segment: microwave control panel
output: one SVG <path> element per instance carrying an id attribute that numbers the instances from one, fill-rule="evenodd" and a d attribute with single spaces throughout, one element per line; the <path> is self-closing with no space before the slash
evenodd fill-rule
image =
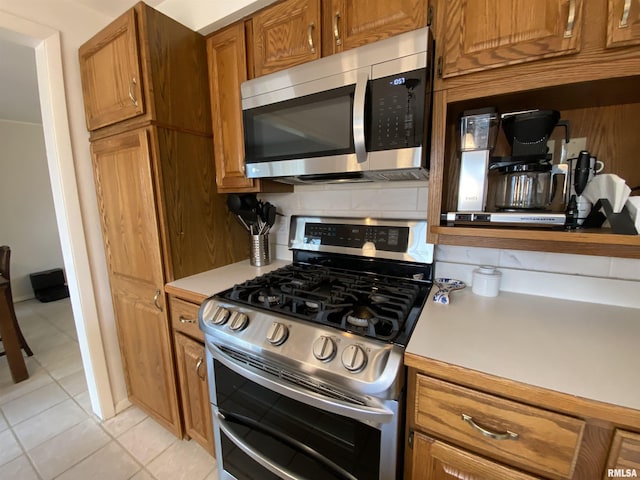
<path id="1" fill-rule="evenodd" d="M 429 86 L 427 80 L 427 69 L 423 68 L 369 81 L 371 122 L 367 148 L 370 151 L 388 150 L 402 148 L 417 147 L 422 145 L 425 132 L 424 122 L 427 105 L 425 98 Z"/>

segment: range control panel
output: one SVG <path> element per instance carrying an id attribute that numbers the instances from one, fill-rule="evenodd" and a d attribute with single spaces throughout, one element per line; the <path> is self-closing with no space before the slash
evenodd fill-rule
<path id="1" fill-rule="evenodd" d="M 343 247 L 362 248 L 366 242 L 374 244 L 376 249 L 394 252 L 404 252 L 408 249 L 409 235 L 409 227 L 357 225 L 333 224 L 321 223 L 307 223 L 305 227 L 304 244 L 327 245 Z"/>

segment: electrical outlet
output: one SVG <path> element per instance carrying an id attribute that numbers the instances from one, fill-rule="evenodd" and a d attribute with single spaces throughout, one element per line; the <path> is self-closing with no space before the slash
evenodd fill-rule
<path id="1" fill-rule="evenodd" d="M 571 138 L 569 143 L 562 142 L 562 154 L 561 163 L 565 163 L 570 159 L 577 158 L 581 150 L 587 150 L 587 137 L 579 137 L 577 138 Z"/>

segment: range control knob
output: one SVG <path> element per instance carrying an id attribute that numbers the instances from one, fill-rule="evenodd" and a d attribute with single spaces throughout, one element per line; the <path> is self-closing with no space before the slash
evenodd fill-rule
<path id="1" fill-rule="evenodd" d="M 313 354 L 315 357 L 317 359 L 324 362 L 330 361 L 335 356 L 336 352 L 336 345 L 333 339 L 327 336 L 323 335 L 316 340 L 313 345 Z"/>
<path id="2" fill-rule="evenodd" d="M 358 345 L 350 344 L 343 350 L 341 358 L 343 366 L 349 371 L 353 373 L 358 372 L 364 368 L 367 362 L 367 357 L 365 352 L 363 348 Z"/>
<path id="3" fill-rule="evenodd" d="M 279 322 L 274 322 L 269 328 L 267 334 L 267 341 L 274 345 L 278 346 L 285 342 L 288 337 L 288 328 L 283 324 Z"/>
<path id="4" fill-rule="evenodd" d="M 223 325 L 228 319 L 230 314 L 229 310 L 221 306 L 219 306 L 215 312 L 212 318 L 211 322 L 215 325 Z"/>
<path id="5" fill-rule="evenodd" d="M 248 316 L 241 312 L 235 311 L 231 313 L 229 320 L 229 328 L 233 331 L 241 331 L 247 326 L 248 322 Z"/>
<path id="6" fill-rule="evenodd" d="M 212 324 L 213 320 L 214 309 L 216 304 L 210 300 L 206 300 L 201 306 L 199 314 L 205 324 Z"/>

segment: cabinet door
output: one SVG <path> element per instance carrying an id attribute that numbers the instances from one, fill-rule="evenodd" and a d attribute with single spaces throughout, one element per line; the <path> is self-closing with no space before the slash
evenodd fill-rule
<path id="1" fill-rule="evenodd" d="M 186 434 L 203 446 L 209 453 L 214 454 L 213 426 L 210 406 L 206 363 L 204 345 L 181 334 L 176 331 L 175 335 L 176 357 Z"/>
<path id="2" fill-rule="evenodd" d="M 177 435 L 181 434 L 169 323 L 164 305 L 164 281 L 150 148 L 146 129 L 142 129 L 95 141 L 91 146 L 97 194 L 119 340 L 130 399 L 158 420 Z"/>
<path id="3" fill-rule="evenodd" d="M 405 32 L 417 29 L 427 25 L 427 2 L 420 0 L 402 0 L 391 2 L 384 0 L 332 0 L 323 4 L 323 9 L 329 8 L 329 11 L 323 11 L 323 40 L 328 47 L 323 52 L 323 56 L 339 52 L 387 38 Z"/>
<path id="4" fill-rule="evenodd" d="M 538 0 L 534 2 L 527 0 L 444 0 L 439 2 L 439 8 L 447 9 L 444 17 L 438 16 L 446 23 L 437 27 L 444 30 L 442 77 L 447 77 L 545 58 L 553 57 L 577 52 L 580 47 L 582 0 Z"/>
<path id="5" fill-rule="evenodd" d="M 320 4 L 320 0 L 288 0 L 257 13 L 253 18 L 253 42 L 255 77 L 263 75 L 319 58 L 321 48 Z"/>
<path id="6" fill-rule="evenodd" d="M 608 0 L 607 47 L 614 47 L 635 45 L 640 44 L 640 0 Z"/>
<path id="7" fill-rule="evenodd" d="M 412 462 L 413 468 L 411 480 L 456 480 L 460 479 L 471 480 L 539 480 L 540 479 L 493 462 L 487 459 L 473 455 L 465 451 L 432 439 L 419 433 L 414 433 L 413 454 Z"/>
<path id="8" fill-rule="evenodd" d="M 138 51 L 136 12 L 131 9 L 86 43 L 79 50 L 79 56 L 86 120 L 88 130 L 94 130 L 144 113 L 144 100 L 142 96 L 142 82 Z"/>
<path id="9" fill-rule="evenodd" d="M 245 176 L 243 127 L 240 84 L 247 79 L 246 55 L 244 23 L 240 22 L 209 37 L 207 43 L 212 113 L 214 150 L 216 169 L 216 182 L 221 192 L 246 191 L 256 191 L 256 182 Z"/>
<path id="10" fill-rule="evenodd" d="M 603 475 L 603 479 L 608 479 L 614 476 L 640 477 L 640 434 L 629 432 L 622 430 L 617 430 L 614 436 L 606 469 Z M 614 473 L 622 473 L 619 475 L 614 475 Z M 616 472 L 610 472 L 611 468 Z"/>

